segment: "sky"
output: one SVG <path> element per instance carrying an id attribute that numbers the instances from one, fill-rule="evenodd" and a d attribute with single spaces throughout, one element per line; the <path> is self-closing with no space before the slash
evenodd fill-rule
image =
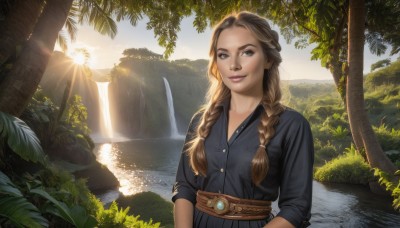
<path id="1" fill-rule="evenodd" d="M 86 25 L 78 26 L 78 31 L 76 40 L 69 45 L 69 50 L 72 51 L 77 48 L 86 48 L 91 55 L 90 68 L 97 69 L 111 68 L 118 64 L 124 50 L 130 48 L 146 48 L 161 55 L 164 51 L 164 47 L 159 46 L 152 30 L 146 30 L 146 24 L 149 20 L 143 19 L 134 27 L 127 21 L 118 22 L 118 32 L 114 39 L 96 32 L 92 27 Z M 332 80 L 332 76 L 328 70 L 320 65 L 320 61 L 311 61 L 311 47 L 303 49 L 296 49 L 293 43 L 288 44 L 280 34 L 279 41 L 282 47 L 281 55 L 283 60 L 280 67 L 281 79 L 286 80 L 304 79 L 319 80 Z M 208 59 L 208 54 L 209 44 L 212 33 L 212 28 L 208 28 L 204 33 L 198 33 L 193 26 L 193 18 L 184 18 L 181 23 L 181 30 L 178 34 L 178 38 L 174 52 L 170 58 L 172 60 L 184 58 L 193 60 L 198 59 Z M 371 54 L 366 45 L 364 53 L 364 73 L 370 72 L 370 65 L 385 58 L 390 58 L 388 54 L 379 57 Z M 277 27 L 272 26 L 274 30 L 280 31 Z M 392 62 L 396 57 L 391 57 Z"/>

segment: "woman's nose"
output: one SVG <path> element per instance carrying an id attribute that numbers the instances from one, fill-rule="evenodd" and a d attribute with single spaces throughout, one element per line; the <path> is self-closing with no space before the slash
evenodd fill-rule
<path id="1" fill-rule="evenodd" d="M 228 68 L 232 71 L 242 70 L 240 69 L 242 68 L 240 63 L 237 57 L 233 57 L 235 58 L 232 58 L 232 62 L 230 64 L 230 68 Z"/>

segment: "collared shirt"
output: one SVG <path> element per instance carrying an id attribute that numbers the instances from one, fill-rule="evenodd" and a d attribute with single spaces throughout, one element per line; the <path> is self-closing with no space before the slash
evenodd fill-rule
<path id="1" fill-rule="evenodd" d="M 276 133 L 267 145 L 267 152 L 269 160 L 269 168 L 266 178 L 257 186 L 252 183 L 251 174 L 251 162 L 259 146 L 258 127 L 263 109 L 260 104 L 253 113 L 243 121 L 227 141 L 229 102 L 225 102 L 222 106 L 222 113 L 213 126 L 204 142 L 207 162 L 207 177 L 196 176 L 190 167 L 188 153 L 182 153 L 176 176 L 176 182 L 173 189 L 173 201 L 179 198 L 187 199 L 195 205 L 196 201 L 196 191 L 201 190 L 226 194 L 240 198 L 260 200 L 274 201 L 279 197 L 278 205 L 281 211 L 276 215 L 284 218 L 297 227 L 309 220 L 310 216 L 312 193 L 312 178 L 314 155 L 313 140 L 309 124 L 303 116 L 294 110 L 287 108 L 280 114 L 279 122 L 275 127 Z M 194 220 L 194 227 L 263 227 L 268 221 L 252 221 L 226 220 L 214 217 L 195 209 Z M 192 138 L 195 133 L 201 114 L 197 113 L 191 121 L 186 138 L 186 142 Z"/>

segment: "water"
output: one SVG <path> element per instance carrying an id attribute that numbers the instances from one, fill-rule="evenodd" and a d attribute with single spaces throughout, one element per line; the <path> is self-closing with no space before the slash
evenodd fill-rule
<path id="1" fill-rule="evenodd" d="M 181 139 L 153 139 L 149 140 L 136 140 L 114 143 L 97 144 L 95 151 L 98 160 L 107 166 L 117 177 L 121 184 L 120 192 L 126 195 L 134 194 L 144 191 L 152 191 L 157 193 L 167 200 L 171 200 L 171 192 L 172 186 L 175 180 L 175 174 L 178 164 L 183 142 Z M 313 186 L 313 201 L 311 227 L 324 227 L 328 228 L 335 227 L 360 227 L 385 228 L 400 227 L 400 214 L 394 211 L 391 206 L 392 200 L 390 197 L 384 197 L 373 194 L 366 187 L 355 185 L 331 184 L 324 184 L 314 181 Z M 111 200 L 119 195 L 115 191 L 102 196 Z M 277 203 L 275 201 L 273 205 L 274 211 L 278 211 Z"/>
<path id="2" fill-rule="evenodd" d="M 101 114 L 101 120 L 102 120 L 100 125 L 101 127 L 101 133 L 104 137 L 109 138 L 113 138 L 113 130 L 111 121 L 109 104 L 108 93 L 108 88 L 109 82 L 96 82 L 98 89 L 100 106 Z"/>
<path id="3" fill-rule="evenodd" d="M 170 87 L 170 86 L 166 78 L 164 76 L 163 79 L 166 91 L 167 102 L 168 106 L 169 118 L 171 125 L 171 132 L 170 134 L 171 138 L 177 139 L 179 138 L 183 138 L 183 136 L 179 134 L 177 127 L 177 125 L 175 115 L 173 101 L 172 93 Z"/>

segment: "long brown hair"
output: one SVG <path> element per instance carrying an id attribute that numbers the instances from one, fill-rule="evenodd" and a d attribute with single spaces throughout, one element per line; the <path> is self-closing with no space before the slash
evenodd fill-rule
<path id="1" fill-rule="evenodd" d="M 223 30 L 235 26 L 246 28 L 257 38 L 261 45 L 266 59 L 272 61 L 272 65 L 269 69 L 264 71 L 263 84 L 263 96 L 261 104 L 264 108 L 259 126 L 258 127 L 260 145 L 252 161 L 252 180 L 256 185 L 260 184 L 267 174 L 269 167 L 269 160 L 266 151 L 266 146 L 275 133 L 274 126 L 278 123 L 280 114 L 283 110 L 283 106 L 280 103 L 281 96 L 279 72 L 278 67 L 282 60 L 280 54 L 281 47 L 278 42 L 278 35 L 275 31 L 271 29 L 267 21 L 263 18 L 255 14 L 247 12 L 242 12 L 226 16 L 215 28 L 213 34 L 209 53 L 210 59 L 208 70 L 208 74 L 210 85 L 207 95 L 208 101 L 204 107 L 197 129 L 196 136 L 189 142 L 187 151 L 190 159 L 190 164 L 194 172 L 198 175 L 206 176 L 207 170 L 207 163 L 204 148 L 204 141 L 207 137 L 211 128 L 221 114 L 222 110 L 220 104 L 225 100 L 230 98 L 230 91 L 223 82 L 216 63 L 217 57 L 216 51 L 218 38 Z"/>

